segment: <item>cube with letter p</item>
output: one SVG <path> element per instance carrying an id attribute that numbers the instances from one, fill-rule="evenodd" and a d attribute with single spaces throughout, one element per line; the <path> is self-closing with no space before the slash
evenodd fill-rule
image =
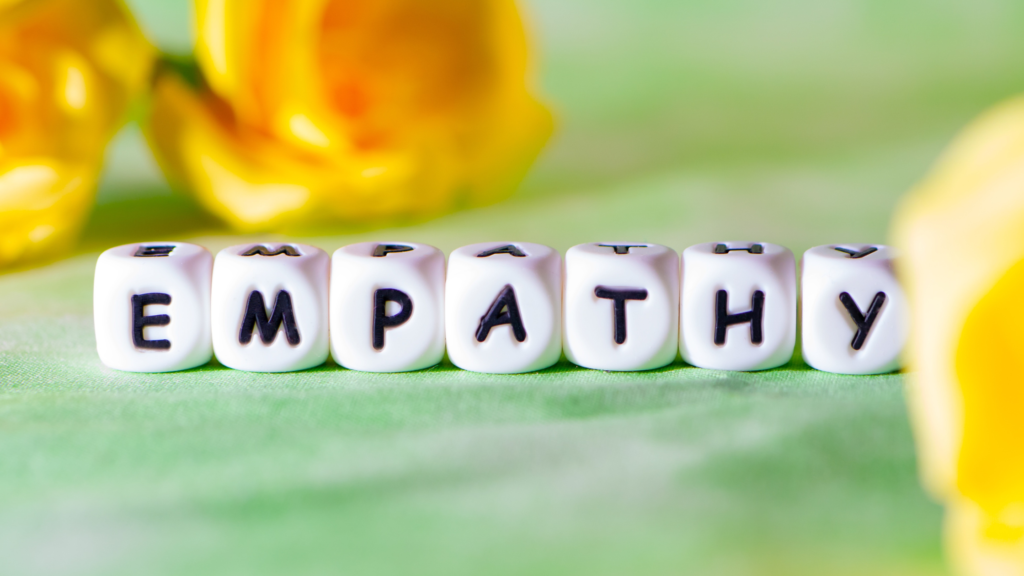
<path id="1" fill-rule="evenodd" d="M 424 369 L 441 362 L 445 348 L 444 317 L 445 258 L 441 251 L 425 244 L 393 242 L 366 242 L 340 248 L 333 254 L 330 311 L 331 350 L 335 360 L 345 368 L 373 372 L 401 372 Z"/>

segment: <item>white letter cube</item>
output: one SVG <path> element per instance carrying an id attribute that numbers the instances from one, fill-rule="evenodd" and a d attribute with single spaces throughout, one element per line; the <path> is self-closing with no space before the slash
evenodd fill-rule
<path id="1" fill-rule="evenodd" d="M 794 255 L 787 248 L 769 243 L 735 242 L 714 242 L 692 246 L 682 253 L 681 319 L 680 348 L 684 360 L 695 366 L 719 370 L 748 371 L 769 369 L 788 363 L 795 347 L 797 319 L 797 290 Z"/>
<path id="2" fill-rule="evenodd" d="M 562 332 L 562 281 L 561 258 L 557 251 L 540 244 L 502 242 L 475 244 L 457 249 L 450 255 L 446 289 L 446 338 L 449 357 L 456 366 L 471 371 L 490 373 L 523 373 L 547 368 L 557 362 L 561 354 Z"/>
<path id="3" fill-rule="evenodd" d="M 563 348 L 568 359 L 575 364 L 588 368 L 612 371 L 647 370 L 662 367 L 672 362 L 678 353 L 679 285 L 679 257 L 673 250 L 659 245 L 639 243 L 593 243 L 578 245 L 568 250 L 565 261 L 564 320 Z"/>
<path id="4" fill-rule="evenodd" d="M 899 368 L 901 355 L 908 335 L 908 309 L 905 295 L 894 274 L 894 249 L 880 245 L 845 244 L 814 247 L 804 254 L 802 276 L 802 352 L 804 360 L 815 369 L 842 374 L 872 374 L 890 372 Z"/>
<path id="5" fill-rule="evenodd" d="M 224 249 L 215 257 L 212 290 L 212 331 L 214 352 L 221 363 L 233 369 L 258 372 L 283 372 L 307 369 L 324 363 L 328 355 L 328 287 L 329 257 L 322 249 L 302 244 L 245 244 Z"/>
<path id="6" fill-rule="evenodd" d="M 333 255 L 331 275 L 330 318 L 331 350 L 336 361 L 346 368 L 371 372 L 400 372 L 424 369 L 438 364 L 443 358 L 445 347 L 444 314 L 445 258 L 440 250 L 424 244 L 395 242 L 367 242 L 339 248 Z"/>
<path id="7" fill-rule="evenodd" d="M 210 292 L 212 257 L 204 247 L 178 242 L 152 242 L 121 246 L 107 250 L 98 258 L 94 281 L 94 319 L 97 347 L 100 359 L 107 366 L 120 370 L 136 372 L 167 372 L 189 369 L 205 364 L 212 358 L 210 326 Z"/>

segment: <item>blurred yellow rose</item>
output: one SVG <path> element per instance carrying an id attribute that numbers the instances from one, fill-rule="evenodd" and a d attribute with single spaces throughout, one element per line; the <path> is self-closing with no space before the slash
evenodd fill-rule
<path id="1" fill-rule="evenodd" d="M 960 573 L 979 575 L 1024 575 L 1024 98 L 1003 104 L 980 119 L 959 138 L 930 177 L 905 202 L 895 220 L 895 242 L 905 251 L 901 271 L 913 306 L 913 331 L 908 360 L 911 368 L 908 390 L 925 484 L 947 505 L 946 535 L 949 552 Z"/>
<path id="2" fill-rule="evenodd" d="M 150 47 L 119 0 L 0 0 L 0 268 L 58 254 L 72 245 L 91 208 L 106 143 L 122 121 L 129 99 L 146 83 L 150 60 Z"/>
<path id="3" fill-rule="evenodd" d="M 168 67 L 158 75 L 147 133 L 161 165 L 170 178 L 190 189 L 206 208 L 241 230 L 281 229 L 338 222 L 360 222 L 418 218 L 501 199 L 516 185 L 549 136 L 552 124 L 550 113 L 531 96 L 527 83 L 529 64 L 527 41 L 513 0 L 291 0 L 195 0 L 196 54 L 203 79 L 191 83 Z"/>

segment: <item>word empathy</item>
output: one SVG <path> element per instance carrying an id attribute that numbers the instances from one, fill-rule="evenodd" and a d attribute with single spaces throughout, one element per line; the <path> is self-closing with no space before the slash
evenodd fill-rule
<path id="1" fill-rule="evenodd" d="M 281 372 L 307 369 L 324 363 L 330 353 L 342 367 L 369 372 L 403 372 L 435 366 L 447 351 L 452 362 L 463 369 L 492 373 L 522 373 L 550 367 L 564 354 L 578 366 L 611 371 L 642 371 L 666 366 L 680 353 L 686 362 L 704 368 L 745 371 L 771 369 L 790 361 L 797 337 L 797 280 L 794 256 L 787 248 L 767 243 L 716 242 L 692 246 L 679 255 L 668 247 L 643 243 L 592 243 L 572 247 L 564 257 L 547 246 L 529 243 L 482 243 L 456 249 L 446 265 L 444 254 L 434 247 L 413 243 L 361 243 L 337 249 L 332 258 L 318 248 L 301 244 L 245 245 L 224 249 L 215 258 L 202 246 L 169 242 L 121 246 L 104 252 L 97 262 L 94 297 L 95 328 L 100 359 L 108 366 L 125 371 L 162 372 L 188 369 L 208 363 L 214 354 L 225 366 L 246 371 Z M 802 350 L 805 361 L 818 370 L 850 374 L 885 373 L 896 369 L 908 330 L 906 298 L 893 273 L 893 250 L 885 246 L 831 245 L 808 249 L 802 260 Z"/>

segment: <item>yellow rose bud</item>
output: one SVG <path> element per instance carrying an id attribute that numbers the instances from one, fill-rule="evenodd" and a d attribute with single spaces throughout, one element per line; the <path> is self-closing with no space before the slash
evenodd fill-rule
<path id="1" fill-rule="evenodd" d="M 116 0 L 6 0 L 0 3 L 0 268 L 54 255 L 71 246 L 90 211 L 106 144 L 120 124 L 131 96 L 146 83 L 152 50 L 123 5 Z"/>
<path id="2" fill-rule="evenodd" d="M 913 331 L 908 360 L 911 368 L 908 390 L 925 484 L 947 505 L 947 545 L 955 564 L 964 574 L 1024 574 L 1024 98 L 997 107 L 971 126 L 952 147 L 931 176 L 906 200 L 895 220 L 895 241 L 905 251 L 901 271 L 913 306 Z"/>
<path id="3" fill-rule="evenodd" d="M 525 35 L 513 0 L 377 0 L 369 3 L 338 0 L 195 0 L 197 56 L 203 79 L 192 84 L 169 68 L 158 74 L 147 134 L 167 175 L 193 192 L 207 209 L 242 230 L 269 230 L 338 222 L 361 222 L 419 218 L 500 199 L 516 185 L 549 136 L 552 124 L 550 113 L 531 96 L 527 86 L 529 59 Z"/>

